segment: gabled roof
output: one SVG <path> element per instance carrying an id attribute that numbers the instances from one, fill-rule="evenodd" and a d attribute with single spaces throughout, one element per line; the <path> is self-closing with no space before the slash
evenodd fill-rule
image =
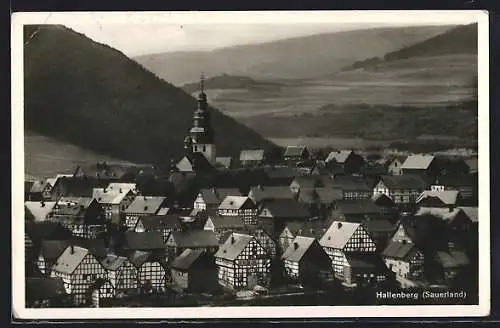
<path id="1" fill-rule="evenodd" d="M 297 236 L 285 251 L 281 258 L 285 260 L 296 262 L 300 261 L 307 251 L 316 240 L 316 239 L 308 237 Z"/>
<path id="2" fill-rule="evenodd" d="M 239 156 L 240 161 L 262 161 L 264 158 L 265 151 L 263 149 L 260 149 L 256 150 L 242 150 L 240 153 L 240 158 Z"/>
<path id="3" fill-rule="evenodd" d="M 450 212 L 450 209 L 445 207 L 446 208 L 426 207 L 420 207 L 416 213 L 415 212 L 415 216 L 419 216 L 430 215 L 444 220 L 450 223 L 461 213 L 463 213 L 467 218 L 467 216 L 464 211 L 460 208 L 453 208 Z"/>
<path id="4" fill-rule="evenodd" d="M 139 217 L 139 222 L 141 222 L 143 226 L 146 231 L 151 231 L 159 229 L 172 229 L 180 226 L 181 222 L 180 221 L 180 215 L 171 214 L 169 215 L 153 215 L 143 216 Z"/>
<path id="5" fill-rule="evenodd" d="M 439 251 L 437 252 L 436 253 L 436 260 L 445 268 L 456 268 L 464 266 L 469 265 L 469 260 L 465 252 L 461 251 L 451 251 L 447 252 L 443 251 Z"/>
<path id="6" fill-rule="evenodd" d="M 118 256 L 114 254 L 109 254 L 101 261 L 101 265 L 107 270 L 110 271 L 114 271 L 120 268 L 127 260 L 127 258 L 122 256 Z"/>
<path id="7" fill-rule="evenodd" d="M 385 194 L 383 193 L 377 193 L 372 196 L 371 199 L 377 206 L 388 206 L 392 207 L 396 206 L 394 200 Z"/>
<path id="8" fill-rule="evenodd" d="M 58 196 L 85 197 L 93 197 L 93 188 L 104 188 L 111 182 L 115 180 L 111 179 L 108 179 L 88 177 L 62 177 L 58 178 L 54 187 L 55 188 L 62 193 Z"/>
<path id="9" fill-rule="evenodd" d="M 41 221 L 37 222 L 28 222 L 26 225 L 26 234 L 35 242 L 39 242 L 43 240 L 62 240 L 71 239 L 72 235 L 71 231 L 64 227 L 58 222 L 48 221 Z"/>
<path id="10" fill-rule="evenodd" d="M 68 246 L 58 259 L 53 267 L 53 271 L 70 274 L 72 274 L 75 270 L 89 253 L 87 249 L 77 246 Z"/>
<path id="11" fill-rule="evenodd" d="M 120 204 L 127 195 L 129 194 L 130 190 L 114 189 L 110 190 L 106 189 L 95 188 L 94 190 L 93 188 L 93 196 L 99 203 L 104 204 Z"/>
<path id="12" fill-rule="evenodd" d="M 58 259 L 71 243 L 67 240 L 43 240 L 41 246 L 41 255 L 44 257 L 45 261 L 51 262 L 55 262 Z"/>
<path id="13" fill-rule="evenodd" d="M 129 206 L 125 209 L 124 214 L 132 214 L 137 213 L 144 214 L 148 214 L 152 215 L 157 213 L 164 203 L 167 197 L 153 196 L 136 196 Z"/>
<path id="14" fill-rule="evenodd" d="M 334 202 L 335 201 L 344 199 L 343 198 L 343 194 L 342 190 L 333 188 L 315 188 L 314 192 L 315 192 L 318 197 L 318 201 L 322 204 L 330 204 Z"/>
<path id="15" fill-rule="evenodd" d="M 33 193 L 41 193 L 45 188 L 49 186 L 50 188 L 50 185 L 47 185 L 46 181 L 34 181 L 31 188 L 30 192 Z"/>
<path id="16" fill-rule="evenodd" d="M 466 215 L 470 218 L 472 222 L 478 222 L 478 207 L 458 207 L 463 210 Z"/>
<path id="17" fill-rule="evenodd" d="M 183 248 L 193 248 L 210 247 L 214 247 L 218 245 L 218 241 L 217 236 L 214 232 L 207 230 L 191 230 L 187 231 L 172 232 L 171 236 L 175 241 L 177 246 Z"/>
<path id="18" fill-rule="evenodd" d="M 395 241 L 391 241 L 386 247 L 382 253 L 382 256 L 391 258 L 404 260 L 408 260 L 410 256 L 416 252 L 417 250 L 416 246 L 412 243 L 406 243 Z"/>
<path id="19" fill-rule="evenodd" d="M 361 225 L 360 223 L 343 222 L 337 221 L 333 221 L 329 228 L 320 240 L 320 244 L 325 247 L 340 249 L 344 247 L 355 232 Z"/>
<path id="20" fill-rule="evenodd" d="M 472 158 L 470 158 L 465 160 L 466 165 L 469 167 L 469 172 L 472 173 L 477 173 L 478 171 L 478 158 L 476 157 Z"/>
<path id="21" fill-rule="evenodd" d="M 26 201 L 25 204 L 25 210 L 29 212 L 33 217 L 35 221 L 42 221 L 46 220 L 48 215 L 53 211 L 55 206 L 56 206 L 56 202 L 51 201 L 47 202 L 43 201 Z"/>
<path id="22" fill-rule="evenodd" d="M 227 196 L 221 203 L 218 207 L 218 209 L 232 210 L 236 210 L 241 208 L 250 201 L 253 205 L 255 205 L 251 199 L 247 196 Z"/>
<path id="23" fill-rule="evenodd" d="M 88 208 L 90 205 L 94 200 L 94 198 L 90 197 L 61 197 L 57 202 L 58 205 L 66 204 L 81 205 L 85 207 L 83 208 Z"/>
<path id="24" fill-rule="evenodd" d="M 402 169 L 419 169 L 424 170 L 428 169 L 435 157 L 430 155 L 409 155 L 405 161 L 402 165 Z"/>
<path id="25" fill-rule="evenodd" d="M 301 146 L 287 146 L 285 150 L 284 155 L 286 157 L 291 157 L 302 156 L 305 151 L 307 151 L 307 147 L 305 146 L 299 145 Z"/>
<path id="26" fill-rule="evenodd" d="M 87 249 L 91 255 L 92 254 L 97 260 L 102 259 L 106 257 L 107 255 L 107 250 L 106 243 L 105 239 L 102 237 L 101 238 L 87 239 L 75 239 L 73 242 L 74 245 Z"/>
<path id="27" fill-rule="evenodd" d="M 338 151 L 331 151 L 325 160 L 327 163 L 333 160 L 334 160 L 338 163 L 345 163 L 345 162 L 350 155 L 354 153 L 352 150 L 342 150 Z"/>
<path id="28" fill-rule="evenodd" d="M 262 200 L 279 199 L 292 199 L 294 196 L 289 187 L 285 186 L 257 186 L 255 187 L 251 187 L 249 194 L 252 193 L 253 197 L 257 203 L 261 202 Z"/>
<path id="29" fill-rule="evenodd" d="M 395 227 L 394 227 L 389 220 L 385 219 L 370 219 L 363 222 L 364 226 L 369 233 L 389 233 L 393 231 Z"/>
<path id="30" fill-rule="evenodd" d="M 203 188 L 199 191 L 202 197 L 206 204 L 219 205 L 226 197 L 231 196 L 241 196 L 242 194 L 238 188 Z"/>
<path id="31" fill-rule="evenodd" d="M 414 190 L 425 189 L 430 185 L 421 177 L 417 175 L 405 174 L 407 175 L 401 175 L 395 176 L 385 175 L 381 176 L 381 180 L 387 188 L 392 189 L 410 189 Z"/>
<path id="32" fill-rule="evenodd" d="M 129 249 L 136 250 L 148 250 L 163 249 L 166 247 L 163 241 L 163 238 L 161 232 L 157 231 L 142 232 L 126 231 L 125 234 L 125 244 Z"/>
<path id="33" fill-rule="evenodd" d="M 218 251 L 216 252 L 215 257 L 233 261 L 239 256 L 254 237 L 249 235 L 236 233 L 232 233 L 220 247 Z"/>
<path id="34" fill-rule="evenodd" d="M 181 172 L 195 172 L 212 170 L 213 167 L 202 153 L 199 152 L 187 153 L 181 160 L 180 160 L 176 166 Z"/>
<path id="35" fill-rule="evenodd" d="M 388 166 L 393 163 L 393 162 L 397 160 L 399 163 L 403 164 L 406 160 L 408 156 L 402 155 L 390 155 L 384 160 L 383 164 L 384 166 Z"/>
<path id="36" fill-rule="evenodd" d="M 292 234 L 294 236 L 298 236 L 309 237 L 314 238 L 319 240 L 323 236 L 330 226 L 333 220 L 323 220 L 317 219 L 315 220 L 310 220 L 302 222 L 292 221 L 293 222 L 288 222 L 286 226 Z"/>
<path id="37" fill-rule="evenodd" d="M 300 219 L 307 219 L 310 215 L 309 211 L 305 208 L 303 204 L 294 199 L 273 199 L 265 202 L 261 211 L 260 216 L 271 216 L 275 218 Z"/>
<path id="38" fill-rule="evenodd" d="M 292 167 L 286 166 L 267 166 L 265 167 L 264 168 L 264 172 L 270 179 L 287 178 L 292 179 L 298 175 L 298 173 L 296 169 Z"/>
<path id="39" fill-rule="evenodd" d="M 183 270 L 188 270 L 193 267 L 197 263 L 205 262 L 203 263 L 209 265 L 207 264 L 215 265 L 214 258 L 207 253 L 203 250 L 197 249 L 196 250 L 187 248 L 172 262 L 172 268 Z"/>
<path id="40" fill-rule="evenodd" d="M 365 180 L 361 177 L 349 176 L 345 175 L 347 176 L 339 176 L 335 177 L 333 184 L 331 186 L 334 188 L 339 189 L 345 192 L 348 191 L 353 191 L 370 192 L 371 190 L 367 185 Z"/>
<path id="41" fill-rule="evenodd" d="M 427 190 L 424 190 L 419 196 L 416 200 L 417 205 L 418 204 L 424 200 L 430 198 L 436 198 L 440 200 L 444 205 L 455 205 L 457 201 L 459 194 L 459 192 L 455 190 L 433 191 Z"/>
<path id="42" fill-rule="evenodd" d="M 353 253 L 347 252 L 349 253 L 344 254 L 348 263 L 351 267 L 363 270 L 369 270 L 375 273 L 383 273 L 387 272 L 387 268 L 382 259 L 378 254 L 368 253 Z"/>
<path id="43" fill-rule="evenodd" d="M 141 267 L 144 263 L 149 262 L 159 262 L 152 253 L 153 252 L 147 251 L 136 250 L 129 254 L 128 259 L 133 265 L 137 268 Z"/>
<path id="44" fill-rule="evenodd" d="M 220 216 L 216 215 L 209 218 L 215 227 L 216 228 L 242 228 L 245 226 L 242 218 L 238 216 Z"/>

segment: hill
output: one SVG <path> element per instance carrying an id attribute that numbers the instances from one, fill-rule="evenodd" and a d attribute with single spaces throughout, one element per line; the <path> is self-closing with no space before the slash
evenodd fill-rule
<path id="1" fill-rule="evenodd" d="M 348 70 L 362 68 L 372 68 L 392 62 L 400 60 L 406 60 L 411 58 L 426 57 L 432 57 L 453 54 L 458 54 L 477 55 L 478 35 L 478 28 L 477 23 L 454 27 L 445 32 L 415 44 L 403 47 L 395 51 L 388 52 L 383 57 L 373 57 L 355 62 L 343 68 L 343 70 Z"/>
<path id="2" fill-rule="evenodd" d="M 25 26 L 24 81 L 25 129 L 103 154 L 133 162 L 155 164 L 161 167 L 166 165 L 172 157 L 180 158 L 183 151 L 183 139 L 191 126 L 193 111 L 196 107 L 196 100 L 184 91 L 160 79 L 118 51 L 105 45 L 97 43 L 82 35 L 60 25 Z M 255 132 L 221 113 L 212 107 L 212 122 L 216 135 L 218 151 L 221 155 L 236 155 L 241 148 L 252 147 L 266 148 L 274 146 Z M 223 138 L 224 134 L 232 137 Z"/>
<path id="3" fill-rule="evenodd" d="M 345 31 L 281 40 L 258 44 L 243 45 L 209 51 L 179 52 L 169 52 L 138 56 L 133 59 L 160 77 L 177 85 L 189 83 L 197 79 L 201 70 L 209 76 L 217 76 L 223 73 L 246 76 L 257 79 L 272 79 L 281 78 L 294 79 L 311 78 L 323 75 L 327 72 L 333 72 L 357 60 L 361 60 L 370 57 L 383 55 L 388 52 L 428 39 L 450 29 L 452 26 L 415 26 L 411 27 L 379 28 L 360 30 Z"/>
<path id="4" fill-rule="evenodd" d="M 59 173 L 72 173 L 78 165 L 93 164 L 103 162 L 112 163 L 131 164 L 130 162 L 124 161 L 101 154 L 64 142 L 59 141 L 52 138 L 37 134 L 29 131 L 25 131 L 25 140 L 24 144 L 25 156 L 25 172 L 31 175 L 42 177 L 52 177 Z"/>
<path id="5" fill-rule="evenodd" d="M 206 79 L 204 85 L 206 90 L 215 89 L 223 90 L 230 89 L 261 89 L 278 88 L 284 85 L 276 82 L 257 81 L 248 77 L 242 76 L 237 76 L 226 74 L 221 75 L 213 77 Z M 186 84 L 181 88 L 188 93 L 198 92 L 200 86 L 198 82 Z"/>

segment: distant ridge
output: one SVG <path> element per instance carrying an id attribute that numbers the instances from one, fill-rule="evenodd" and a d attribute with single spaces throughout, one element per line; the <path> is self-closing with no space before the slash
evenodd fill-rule
<path id="1" fill-rule="evenodd" d="M 178 158 L 183 155 L 183 140 L 192 124 L 192 117 L 197 101 L 185 92 L 158 78 L 117 50 L 94 41 L 61 25 L 25 25 L 25 54 L 24 59 L 25 71 L 25 128 L 41 135 L 48 136 L 103 154 L 137 163 L 151 163 L 165 167 L 172 158 Z M 212 121 L 216 134 L 218 154 L 236 156 L 242 148 L 268 148 L 274 145 L 250 129 L 212 108 Z"/>

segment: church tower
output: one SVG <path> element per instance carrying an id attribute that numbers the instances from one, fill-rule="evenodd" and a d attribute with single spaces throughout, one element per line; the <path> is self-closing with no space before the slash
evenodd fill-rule
<path id="1" fill-rule="evenodd" d="M 192 152 L 201 152 L 211 164 L 214 165 L 216 161 L 216 147 L 215 143 L 214 132 L 211 125 L 209 108 L 208 110 L 207 98 L 204 87 L 204 77 L 202 74 L 200 84 L 200 92 L 198 98 L 198 104 L 193 116 L 193 125 L 190 131 L 190 135 L 188 136 L 191 140 Z"/>

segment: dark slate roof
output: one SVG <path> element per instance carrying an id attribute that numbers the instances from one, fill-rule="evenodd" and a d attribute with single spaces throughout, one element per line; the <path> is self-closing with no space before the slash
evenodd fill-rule
<path id="1" fill-rule="evenodd" d="M 205 268 L 209 266 L 214 267 L 215 265 L 215 257 L 214 257 L 203 250 L 194 250 L 188 248 L 181 253 L 172 263 L 172 268 L 183 270 L 188 270 L 196 266 Z"/>
<path id="2" fill-rule="evenodd" d="M 122 256 L 118 256 L 114 254 L 109 254 L 101 261 L 101 265 L 107 270 L 110 271 L 114 271 L 118 269 L 128 260 L 127 258 Z"/>
<path id="3" fill-rule="evenodd" d="M 41 244 L 41 253 L 46 261 L 53 262 L 55 262 L 61 255 L 68 246 L 70 246 L 71 242 L 67 240 L 44 240 Z"/>
<path id="4" fill-rule="evenodd" d="M 294 196 L 289 187 L 287 186 L 257 186 L 250 189 L 253 195 L 253 197 L 257 203 L 261 202 L 262 200 L 279 199 L 292 199 Z"/>
<path id="5" fill-rule="evenodd" d="M 181 171 L 188 172 L 211 171 L 213 167 L 202 153 L 199 152 L 187 153 L 184 158 L 177 164 L 177 168 Z"/>
<path id="6" fill-rule="evenodd" d="M 286 157 L 291 157 L 302 156 L 302 155 L 306 150 L 307 152 L 307 147 L 305 146 L 287 146 L 285 150 L 284 155 Z"/>
<path id="7" fill-rule="evenodd" d="M 307 219 L 310 215 L 307 209 L 301 203 L 296 200 L 292 199 L 276 199 L 267 201 L 266 202 L 263 207 L 260 216 L 267 212 L 276 218 L 299 219 Z"/>
<path id="8" fill-rule="evenodd" d="M 340 176 L 335 177 L 332 187 L 345 191 L 361 191 L 370 192 L 371 190 L 367 185 L 363 178 L 361 177 L 349 176 L 345 175 L 345 176 L 342 175 Z"/>
<path id="9" fill-rule="evenodd" d="M 343 199 L 343 194 L 342 190 L 338 189 L 330 188 L 315 188 L 314 192 L 315 192 L 318 198 L 318 201 L 322 204 L 330 204 L 337 200 L 339 200 Z"/>
<path id="10" fill-rule="evenodd" d="M 376 232 L 377 233 L 388 233 L 393 232 L 395 228 L 391 223 L 389 220 L 383 219 L 370 219 L 365 221 L 364 220 L 364 225 L 367 231 L 370 233 Z"/>
<path id="11" fill-rule="evenodd" d="M 162 249 L 166 247 L 163 241 L 162 233 L 157 231 L 144 232 L 140 232 L 126 231 L 125 234 L 125 243 L 129 249 L 136 250 L 149 250 Z"/>
<path id="12" fill-rule="evenodd" d="M 310 220 L 303 222 L 288 222 L 287 226 L 291 233 L 295 236 L 299 236 L 310 237 L 315 238 L 319 240 L 324 234 L 330 226 L 333 220 L 325 220 L 317 219 L 315 220 Z"/>
<path id="13" fill-rule="evenodd" d="M 26 297 L 29 303 L 38 300 L 51 299 L 51 298 L 66 294 L 63 281 L 61 278 L 41 277 L 28 277 L 25 281 L 25 287 Z"/>
<path id="14" fill-rule="evenodd" d="M 469 174 L 465 175 L 441 175 L 436 179 L 435 184 L 438 185 L 443 185 L 449 187 L 472 187 L 475 185 L 474 176 Z"/>
<path id="15" fill-rule="evenodd" d="M 264 169 L 265 174 L 271 179 L 284 178 L 288 178 L 292 179 L 298 175 L 298 174 L 297 170 L 291 167 L 287 166 L 266 166 Z"/>
<path id="16" fill-rule="evenodd" d="M 371 198 L 374 203 L 378 206 L 387 207 L 395 207 L 396 205 L 392 198 L 388 197 L 386 194 L 382 193 L 377 193 L 379 194 L 374 194 Z"/>
<path id="17" fill-rule="evenodd" d="M 314 176 L 299 176 L 294 178 L 293 182 L 298 183 L 301 189 L 302 188 L 309 188 L 324 187 L 323 181 L 322 178 Z"/>
<path id="18" fill-rule="evenodd" d="M 200 192 L 206 204 L 217 205 L 218 205 L 228 196 L 243 196 L 238 188 L 201 188 Z"/>
<path id="19" fill-rule="evenodd" d="M 369 270 L 375 273 L 387 273 L 387 268 L 382 259 L 378 254 L 374 254 L 366 253 L 368 254 L 358 253 L 348 253 L 344 253 L 347 261 L 351 267 L 365 270 Z"/>
<path id="20" fill-rule="evenodd" d="M 390 189 L 413 189 L 411 190 L 426 189 L 429 184 L 421 177 L 417 175 L 406 174 L 406 175 L 393 176 L 385 175 L 381 176 L 381 179 L 386 186 Z"/>
<path id="21" fill-rule="evenodd" d="M 85 248 L 89 251 L 89 253 L 96 257 L 98 259 L 102 259 L 106 257 L 107 255 L 107 251 L 106 242 L 104 238 L 97 238 L 95 239 L 77 239 L 73 240 L 73 244 Z"/>
<path id="22" fill-rule="evenodd" d="M 56 222 L 48 221 L 43 222 L 30 222 L 26 224 L 26 234 L 31 238 L 33 242 L 37 242 L 43 240 L 67 240 L 72 238 L 72 233 L 67 228 L 63 227 L 60 223 Z"/>
<path id="23" fill-rule="evenodd" d="M 153 255 L 152 253 L 153 252 L 137 250 L 129 254 L 128 259 L 136 268 L 137 268 L 141 267 L 144 263 L 149 262 L 153 262 L 157 261 Z"/>
<path id="24" fill-rule="evenodd" d="M 381 209 L 370 199 L 355 199 L 351 200 L 340 200 L 336 201 L 336 209 L 340 211 L 344 214 L 376 214 L 381 213 Z"/>
<path id="25" fill-rule="evenodd" d="M 166 197 L 154 196 L 136 196 L 130 205 L 128 206 L 124 212 L 125 214 L 134 213 L 149 214 L 151 215 L 157 213 L 158 211 L 166 201 Z"/>
<path id="26" fill-rule="evenodd" d="M 146 231 L 151 231 L 161 229 L 172 229 L 180 226 L 180 215 L 171 214 L 169 215 L 161 215 L 143 216 L 139 218 L 139 220 L 143 226 Z"/>
<path id="27" fill-rule="evenodd" d="M 282 259 L 295 262 L 299 262 L 312 245 L 316 242 L 316 239 L 308 237 L 297 236 L 289 246 L 284 252 L 282 256 Z"/>
<path id="28" fill-rule="evenodd" d="M 214 247 L 218 245 L 217 235 L 214 232 L 206 230 L 193 230 L 191 231 L 177 232 L 173 232 L 172 235 L 175 241 L 177 246 L 183 248 L 191 248 L 210 247 Z"/>
<path id="29" fill-rule="evenodd" d="M 56 183 L 54 187 L 63 192 L 59 197 L 93 197 L 93 188 L 104 188 L 108 186 L 110 182 L 117 181 L 114 179 L 99 179 L 91 177 L 62 177 L 57 179 Z M 64 188 L 59 189 L 59 186 Z"/>
<path id="30" fill-rule="evenodd" d="M 242 218 L 238 216 L 221 216 L 218 215 L 210 217 L 210 219 L 216 228 L 242 228 L 244 227 L 244 223 L 243 218 Z"/>
<path id="31" fill-rule="evenodd" d="M 216 251 L 215 257 L 225 259 L 231 261 L 233 261 L 239 256 L 254 237 L 249 235 L 236 233 L 232 233 L 226 240 L 223 245 L 222 244 L 217 252 Z"/>
<path id="32" fill-rule="evenodd" d="M 391 241 L 386 247 L 382 253 L 382 256 L 391 258 L 404 260 L 408 260 L 410 255 L 417 251 L 417 250 L 416 246 L 412 243 L 406 243 Z"/>
<path id="33" fill-rule="evenodd" d="M 465 266 L 469 264 L 469 260 L 465 252 L 461 251 L 451 251 L 447 252 L 443 251 L 439 251 L 437 252 L 436 253 L 436 260 L 445 268 L 455 268 Z"/>

